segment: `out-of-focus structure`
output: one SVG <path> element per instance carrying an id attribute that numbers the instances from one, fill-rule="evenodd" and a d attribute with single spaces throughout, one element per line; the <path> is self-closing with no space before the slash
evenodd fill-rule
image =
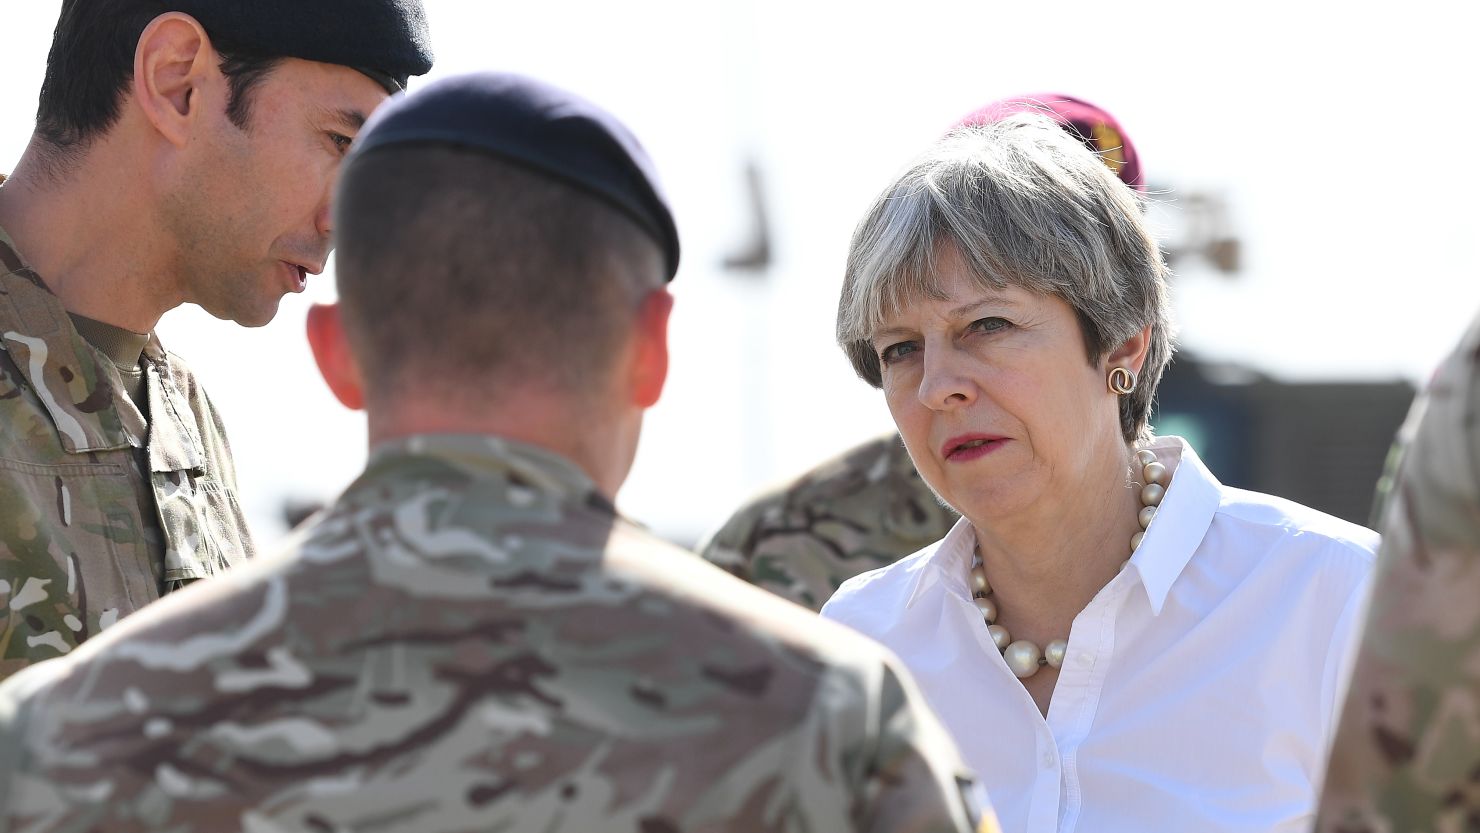
<path id="1" fill-rule="evenodd" d="M 1381 381 L 1318 380 L 1298 383 L 1281 381 L 1237 363 L 1184 351 L 1178 354 L 1162 382 L 1153 423 L 1159 433 L 1185 436 L 1226 484 L 1277 495 L 1357 523 L 1369 523 L 1375 484 L 1381 476 L 1388 449 L 1416 393 L 1412 385 L 1403 380 Z M 1167 230 L 1163 248 L 1174 271 L 1195 269 L 1237 281 L 1243 251 L 1228 204 L 1219 193 L 1194 192 L 1173 203 L 1152 203 Z M 1153 193 L 1176 193 L 1174 188 L 1153 189 Z"/>
<path id="2" fill-rule="evenodd" d="M 1159 433 L 1185 436 L 1225 484 L 1277 495 L 1357 523 L 1369 524 L 1373 495 L 1389 448 L 1416 392 L 1407 381 L 1375 382 L 1327 381 L 1291 383 L 1279 381 L 1235 364 L 1212 362 L 1184 353 L 1178 355 L 1164 377 L 1153 422 Z"/>

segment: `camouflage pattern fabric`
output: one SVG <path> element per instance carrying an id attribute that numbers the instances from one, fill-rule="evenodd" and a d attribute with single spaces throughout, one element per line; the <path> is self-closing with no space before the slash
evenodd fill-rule
<path id="1" fill-rule="evenodd" d="M 7 235 L 0 229 L 0 502 L 0 680 L 35 661 L 63 655 L 91 636 L 178 586 L 213 574 L 252 555 L 251 540 L 235 495 L 235 473 L 220 418 L 186 367 L 152 337 L 143 354 L 152 425 L 126 395 L 117 369 L 78 334 L 62 306 L 37 274 L 27 267 Z"/>
<path id="2" fill-rule="evenodd" d="M 700 547 L 701 556 L 738 577 L 817 611 L 846 579 L 893 562 L 943 538 L 959 517 L 939 501 L 916 471 L 898 435 L 892 433 L 862 445 L 815 468 L 792 483 L 759 496 L 742 508 Z"/>
<path id="3" fill-rule="evenodd" d="M 31 667 L 0 688 L 0 831 L 276 832 L 597 831 L 948 831 L 997 829 L 980 818 L 955 750 L 893 658 L 863 638 L 725 575 L 625 522 L 576 466 L 549 452 L 488 436 L 416 436 L 379 447 L 365 472 L 333 506 L 297 534 L 286 550 L 164 599 L 63 659 Z"/>
<path id="4" fill-rule="evenodd" d="M 1457 351 L 1439 370 L 1399 436 L 1403 451 L 1396 480 L 1386 502 L 1372 608 L 1331 759 L 1317 829 L 1329 833 L 1455 833 L 1480 829 L 1480 322 L 1478 318 Z"/>

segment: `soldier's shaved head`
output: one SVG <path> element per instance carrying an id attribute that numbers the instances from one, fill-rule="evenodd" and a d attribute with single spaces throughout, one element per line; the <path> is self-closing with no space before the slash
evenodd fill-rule
<path id="1" fill-rule="evenodd" d="M 370 404 L 414 392 L 467 400 L 496 397 L 529 386 L 575 395 L 601 388 L 631 329 L 635 310 L 644 295 L 665 283 L 663 253 L 631 218 L 589 193 L 488 154 L 446 145 L 416 144 L 376 150 L 346 168 L 335 213 L 339 247 L 337 279 L 348 335 L 361 365 Z"/>

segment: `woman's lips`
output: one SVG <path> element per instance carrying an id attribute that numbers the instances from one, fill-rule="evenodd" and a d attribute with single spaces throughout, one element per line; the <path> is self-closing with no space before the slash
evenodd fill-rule
<path id="1" fill-rule="evenodd" d="M 981 458 L 1001 448 L 1008 439 L 998 436 L 973 434 L 953 437 L 942 446 L 942 455 L 945 460 L 952 462 L 965 462 Z"/>

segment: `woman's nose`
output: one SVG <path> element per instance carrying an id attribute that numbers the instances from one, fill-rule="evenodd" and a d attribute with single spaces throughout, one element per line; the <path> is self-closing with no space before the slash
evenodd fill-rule
<path id="1" fill-rule="evenodd" d="M 948 348 L 939 348 L 932 350 L 927 348 L 924 355 L 923 372 L 919 387 L 919 399 L 925 406 L 935 410 L 946 410 L 970 404 L 976 398 L 977 388 L 962 363 L 962 358 Z"/>

